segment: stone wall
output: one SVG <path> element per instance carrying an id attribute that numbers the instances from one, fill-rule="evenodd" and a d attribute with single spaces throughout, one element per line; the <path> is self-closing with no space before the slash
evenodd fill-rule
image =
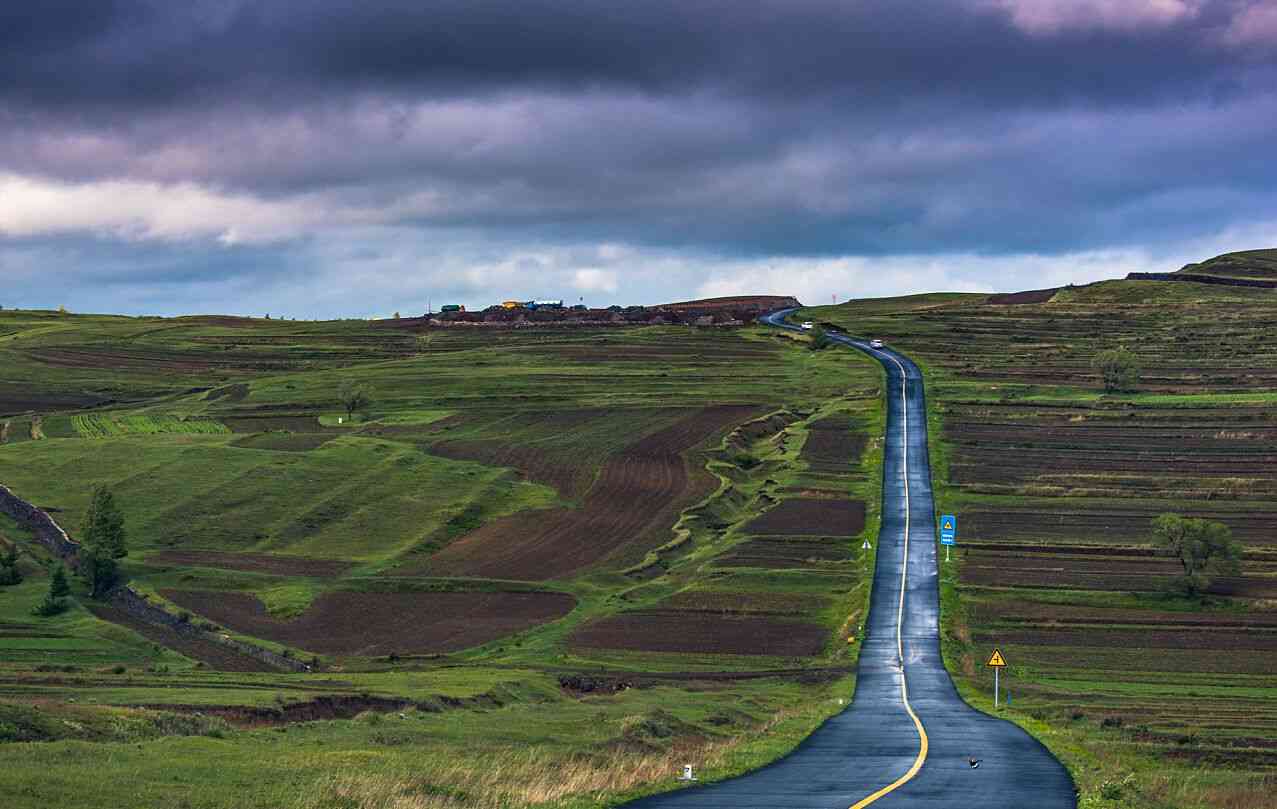
<path id="1" fill-rule="evenodd" d="M 147 601 L 145 597 L 128 587 L 122 585 L 113 589 L 109 595 L 109 602 L 143 622 L 168 628 L 177 633 L 221 644 L 282 670 L 309 671 L 310 667 L 300 661 L 248 643 L 232 639 L 204 629 Z M 6 487 L 0 484 L 0 511 L 27 527 L 46 548 L 73 568 L 78 566 L 79 543 L 73 541 L 48 513 L 19 497 Z"/>
<path id="2" fill-rule="evenodd" d="M 44 511 L 20 498 L 5 486 L 0 485 L 0 511 L 22 524 L 32 531 L 36 539 L 46 546 L 50 551 L 73 567 L 77 565 L 79 544 L 70 538 L 62 528 Z"/>
<path id="3" fill-rule="evenodd" d="M 249 643 L 238 641 L 215 632 L 206 630 L 179 615 L 174 615 L 161 607 L 152 604 L 141 594 L 126 586 L 120 586 L 111 591 L 109 599 L 113 605 L 140 620 L 152 624 L 167 627 L 176 633 L 218 643 L 280 669 L 303 672 L 312 670 L 305 663 Z"/>

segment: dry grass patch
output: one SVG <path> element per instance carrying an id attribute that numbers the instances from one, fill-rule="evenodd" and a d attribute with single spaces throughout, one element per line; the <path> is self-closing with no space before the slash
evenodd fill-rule
<path id="1" fill-rule="evenodd" d="M 410 772 L 394 769 L 372 771 L 367 767 L 354 767 L 337 771 L 317 782 L 296 805 L 298 809 L 495 809 L 555 805 L 571 797 L 601 802 L 605 796 L 631 791 L 648 784 L 674 779 L 672 760 L 700 761 L 705 767 L 719 766 L 735 740 L 692 742 L 670 750 L 640 754 L 625 751 L 573 756 L 531 748 L 488 751 L 470 760 L 452 760 Z"/>

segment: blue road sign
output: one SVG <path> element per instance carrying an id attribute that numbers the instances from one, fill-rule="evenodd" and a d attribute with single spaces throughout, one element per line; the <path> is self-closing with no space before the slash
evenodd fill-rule
<path id="1" fill-rule="evenodd" d="M 952 545 L 956 544 L 957 523 L 956 515 L 942 515 L 940 521 L 940 540 L 943 545 Z"/>

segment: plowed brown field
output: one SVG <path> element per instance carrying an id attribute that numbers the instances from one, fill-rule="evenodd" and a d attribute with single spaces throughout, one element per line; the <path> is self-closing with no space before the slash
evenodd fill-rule
<path id="1" fill-rule="evenodd" d="M 696 410 L 670 426 L 642 438 L 608 459 L 583 501 L 582 508 L 552 510 L 500 519 L 486 524 L 453 543 L 425 562 L 421 568 L 433 575 L 455 575 L 539 581 L 559 577 L 593 565 L 622 549 L 653 544 L 655 534 L 672 525 L 679 510 L 704 492 L 712 482 L 703 475 L 691 476 L 682 453 L 721 431 L 758 413 L 758 407 L 730 405 Z"/>
<path id="2" fill-rule="evenodd" d="M 425 592 L 389 593 L 338 592 L 322 595 L 299 617 L 285 621 L 270 616 L 260 600 L 249 594 L 222 591 L 164 590 L 165 598 L 236 631 L 322 654 L 366 656 L 447 652 L 474 646 L 560 618 L 572 610 L 576 600 L 568 594 L 545 592 Z"/>
<path id="3" fill-rule="evenodd" d="M 809 463 L 813 469 L 820 471 L 844 471 L 857 466 L 867 444 L 868 437 L 865 433 L 854 430 L 854 422 L 845 415 L 827 417 L 811 424 L 810 431 L 802 450 L 801 459 Z"/>
<path id="4" fill-rule="evenodd" d="M 792 498 L 785 500 L 746 525 L 745 532 L 754 534 L 783 535 L 853 536 L 863 531 L 865 524 L 865 506 L 863 502 L 847 499 Z"/>
<path id="5" fill-rule="evenodd" d="M 831 540 L 818 541 L 783 539 L 759 539 L 746 542 L 733 548 L 731 552 L 717 559 L 716 564 L 727 567 L 757 567 L 774 569 L 793 568 L 824 567 L 824 563 L 846 561 L 851 555 L 846 542 Z"/>
<path id="6" fill-rule="evenodd" d="M 613 616 L 588 623 L 571 636 L 570 643 L 579 647 L 617 649 L 657 652 L 789 656 L 811 656 L 819 653 L 830 633 L 827 629 L 817 624 L 788 620 L 718 615 L 684 611 L 675 612 L 637 611 Z"/>

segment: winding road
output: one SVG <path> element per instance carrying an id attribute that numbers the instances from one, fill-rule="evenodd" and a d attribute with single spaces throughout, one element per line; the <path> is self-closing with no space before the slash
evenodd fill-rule
<path id="1" fill-rule="evenodd" d="M 830 332 L 832 340 L 869 354 L 886 369 L 888 410 L 883 481 L 883 514 L 867 631 L 861 648 L 855 697 L 850 707 L 829 720 L 786 757 L 760 770 L 723 782 L 649 797 L 627 805 L 633 809 L 860 809 L 924 809 L 1075 809 L 1074 785 L 1066 770 L 1042 745 L 1014 724 L 976 711 L 961 700 L 944 666 L 940 654 L 938 566 L 923 379 L 915 363 L 892 349 L 872 349 L 867 342 Z M 792 308 L 762 318 L 773 327 L 798 330 L 785 320 Z M 983 760 L 978 769 L 969 767 L 969 756 Z"/>

